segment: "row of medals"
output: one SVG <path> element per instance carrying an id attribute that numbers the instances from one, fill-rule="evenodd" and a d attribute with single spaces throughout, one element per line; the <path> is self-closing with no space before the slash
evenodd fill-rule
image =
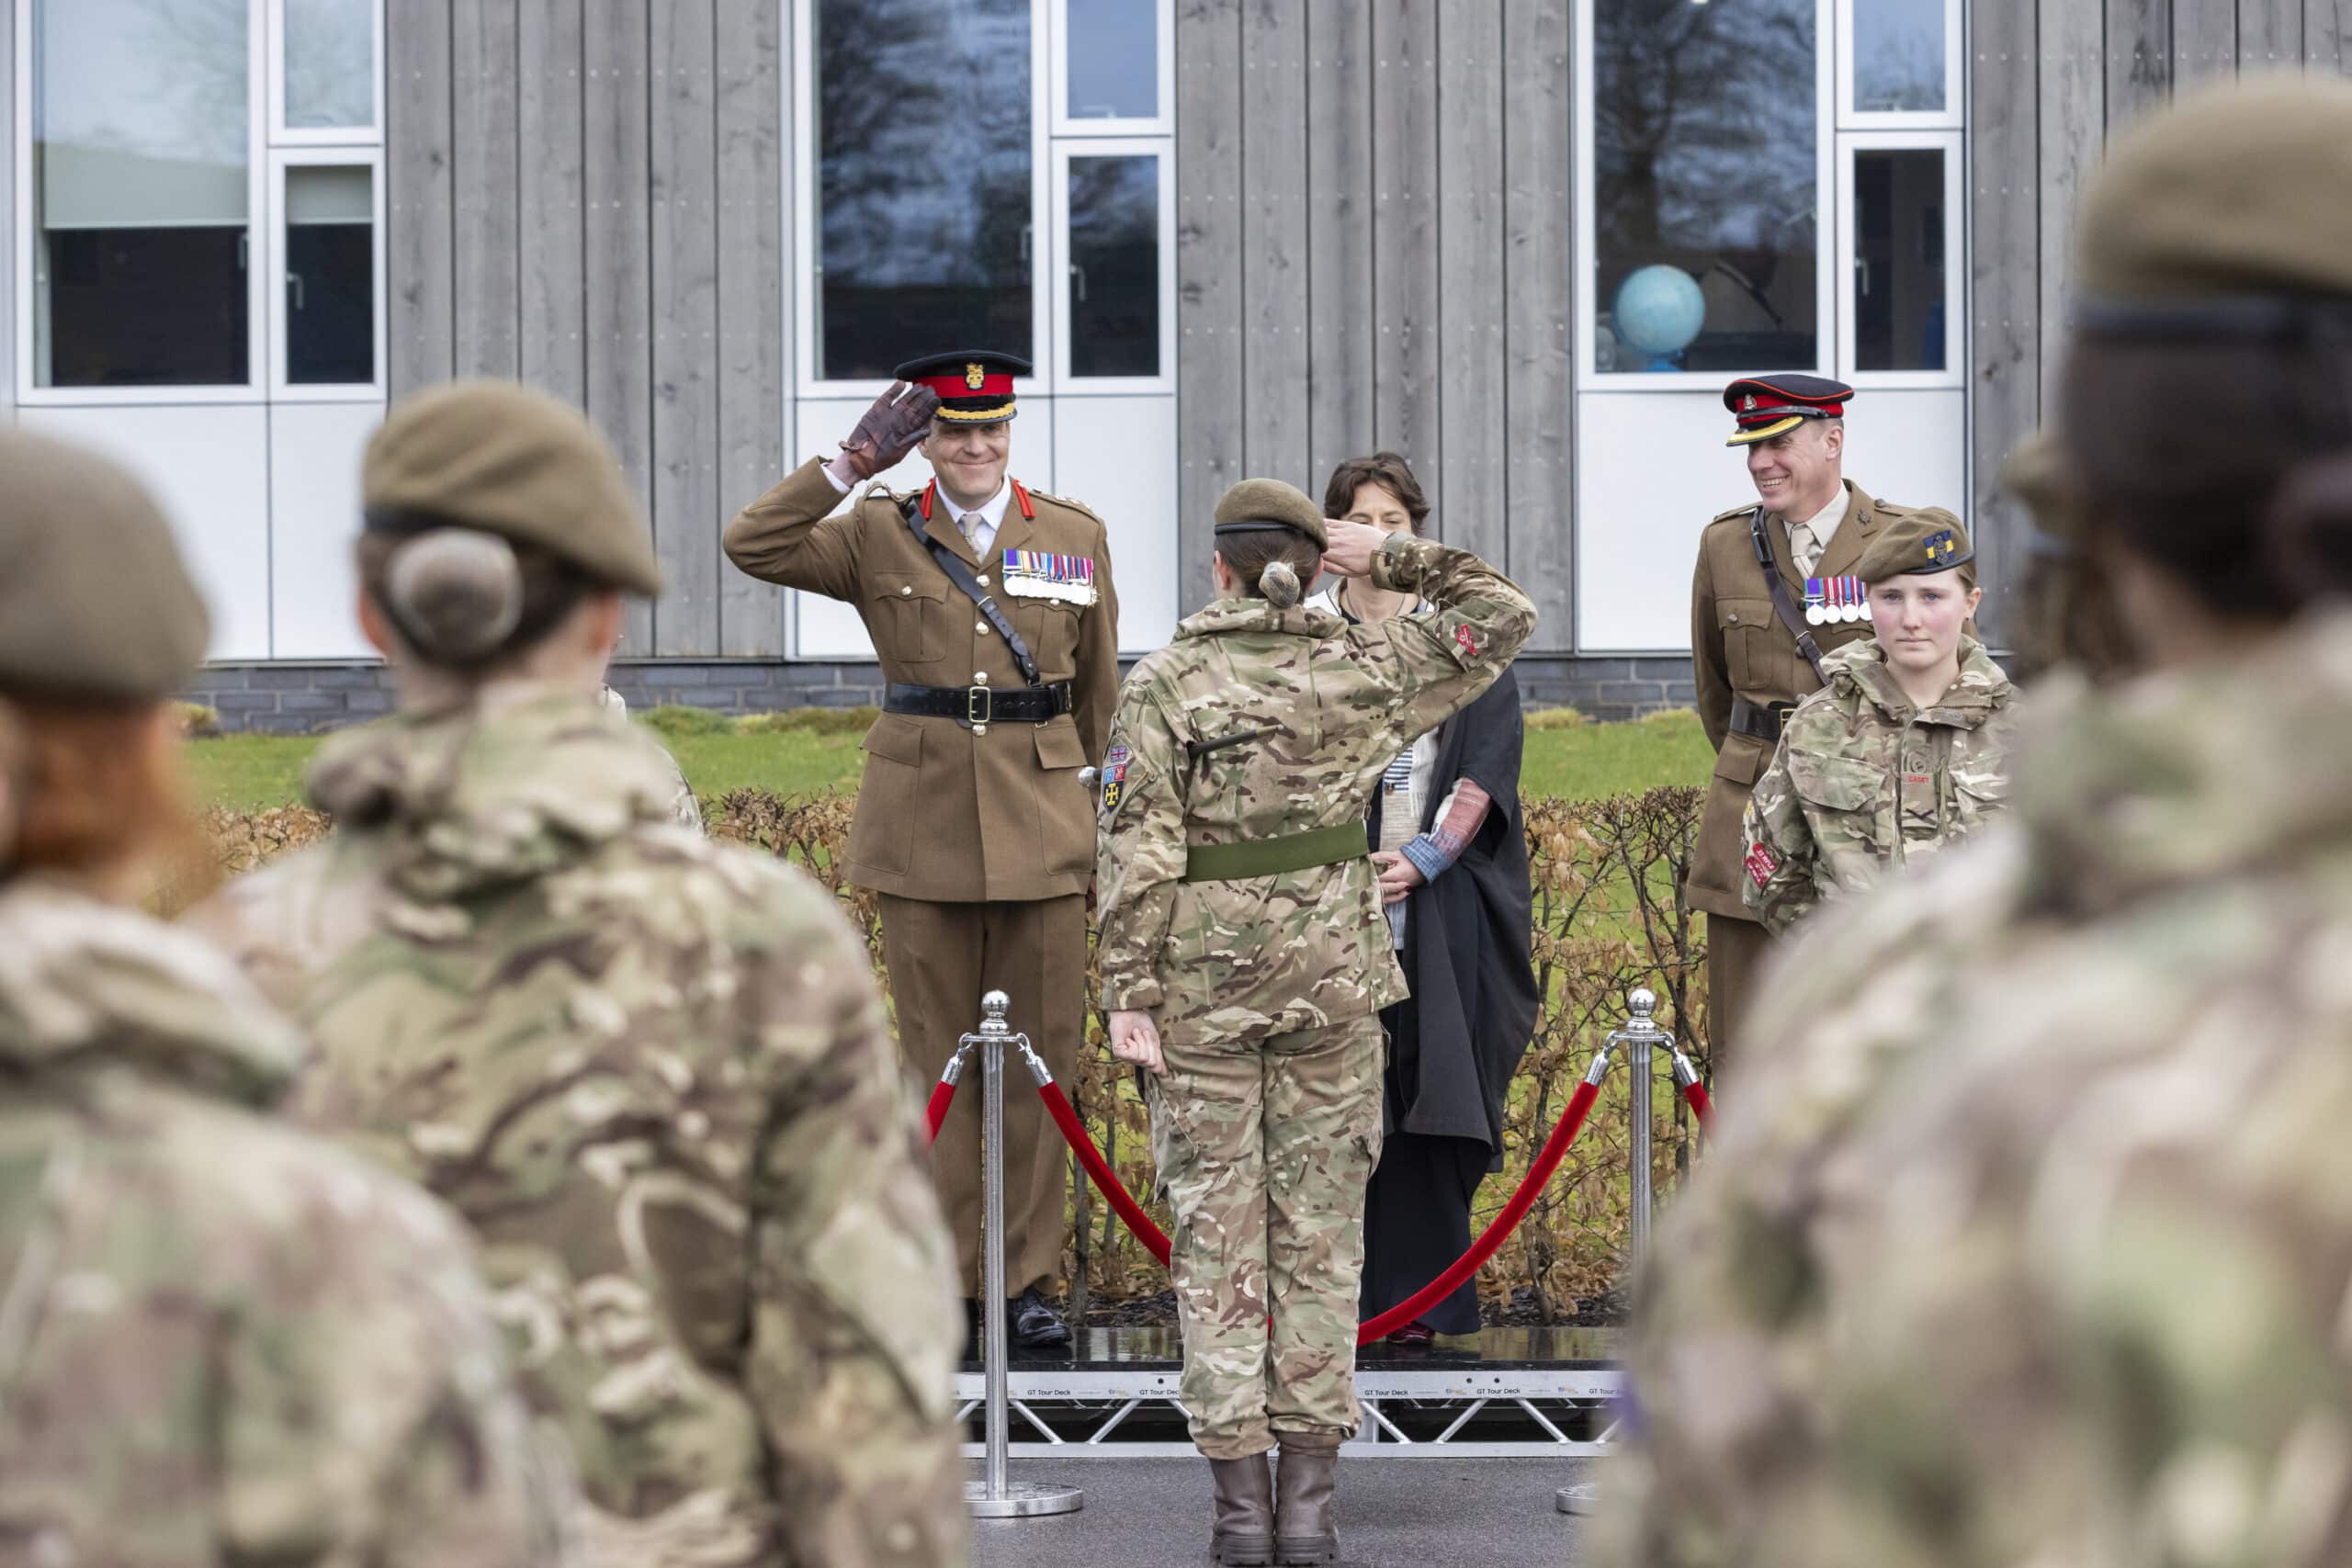
<path id="1" fill-rule="evenodd" d="M 1808 579 L 1806 582 L 1806 606 L 1804 615 L 1807 624 L 1816 626 L 1843 623 L 1858 623 L 1868 618 L 1864 586 L 1859 578 L 1849 576 L 1833 579 Z"/>

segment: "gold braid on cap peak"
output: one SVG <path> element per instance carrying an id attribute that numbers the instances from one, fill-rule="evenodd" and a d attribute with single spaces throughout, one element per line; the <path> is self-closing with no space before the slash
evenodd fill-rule
<path id="1" fill-rule="evenodd" d="M 997 407 L 980 410 L 952 409 L 943 406 L 933 410 L 934 418 L 952 423 L 997 423 L 1012 417 L 1015 410 L 1015 403 L 1008 402 Z"/>

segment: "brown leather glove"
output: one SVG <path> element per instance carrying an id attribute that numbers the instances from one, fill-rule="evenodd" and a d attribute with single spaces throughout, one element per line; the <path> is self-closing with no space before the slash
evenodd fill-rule
<path id="1" fill-rule="evenodd" d="M 849 438 L 840 443 L 844 463 L 862 482 L 894 467 L 927 435 L 939 398 L 931 389 L 896 381 L 863 415 Z"/>

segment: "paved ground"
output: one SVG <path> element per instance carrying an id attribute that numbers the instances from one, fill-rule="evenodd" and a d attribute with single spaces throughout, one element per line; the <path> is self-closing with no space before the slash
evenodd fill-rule
<path id="1" fill-rule="evenodd" d="M 1592 1461 L 1532 1460 L 1342 1460 L 1340 1475 L 1342 1559 L 1346 1568 L 1428 1568 L 1431 1564 L 1552 1568 L 1577 1562 L 1588 1520 L 1555 1510 L 1558 1488 L 1594 1478 Z M 1074 1484 L 1085 1492 L 1085 1506 L 1076 1514 L 1027 1520 L 975 1522 L 974 1568 L 1195 1568 L 1206 1562 L 1209 1482 L 1204 1461 L 1140 1459 L 1013 1461 L 1012 1478 Z"/>

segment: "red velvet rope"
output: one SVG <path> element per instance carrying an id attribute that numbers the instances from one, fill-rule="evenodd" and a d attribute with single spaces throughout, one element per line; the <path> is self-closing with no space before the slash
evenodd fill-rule
<path id="1" fill-rule="evenodd" d="M 1457 1260 L 1433 1280 L 1408 1299 L 1360 1325 L 1357 1337 L 1359 1346 L 1371 1343 L 1412 1322 L 1474 1276 L 1525 1216 L 1577 1136 L 1597 1097 L 1598 1085 L 1588 1080 L 1579 1085 L 1534 1163 L 1505 1207 Z"/>
<path id="2" fill-rule="evenodd" d="M 1084 1127 L 1058 1083 L 1048 1081 L 1038 1089 L 1048 1111 L 1097 1188 L 1129 1230 L 1164 1267 L 1169 1263 L 1171 1248 L 1170 1239 L 1127 1191 Z"/>
<path id="3" fill-rule="evenodd" d="M 1684 1096 L 1702 1129 L 1710 1128 L 1712 1121 L 1712 1101 L 1704 1087 L 1694 1079 L 1684 1088 Z"/>
<path id="4" fill-rule="evenodd" d="M 934 1087 L 927 1106 L 928 1142 L 934 1144 L 956 1091 L 956 1083 L 944 1077 Z"/>

